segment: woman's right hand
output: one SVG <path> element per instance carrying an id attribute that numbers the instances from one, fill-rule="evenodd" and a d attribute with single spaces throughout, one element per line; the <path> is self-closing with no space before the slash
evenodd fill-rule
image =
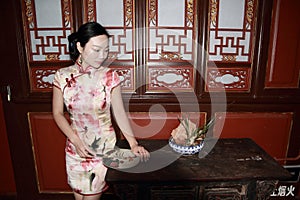
<path id="1" fill-rule="evenodd" d="M 91 158 L 95 156 L 95 152 L 94 152 L 88 148 L 88 147 L 80 138 L 77 134 L 74 134 L 74 137 L 71 139 L 70 139 L 73 145 L 75 146 L 77 154 L 81 157 L 84 158 Z"/>

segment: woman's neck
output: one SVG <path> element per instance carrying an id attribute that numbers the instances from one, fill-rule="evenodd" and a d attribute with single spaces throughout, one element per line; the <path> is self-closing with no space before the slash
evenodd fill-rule
<path id="1" fill-rule="evenodd" d="M 106 68 L 102 66 L 97 67 L 97 68 L 90 65 L 81 64 L 78 62 L 75 63 L 79 66 L 78 67 L 80 72 L 82 73 L 86 73 L 91 74 L 96 72 L 99 71 L 99 72 L 104 70 Z"/>

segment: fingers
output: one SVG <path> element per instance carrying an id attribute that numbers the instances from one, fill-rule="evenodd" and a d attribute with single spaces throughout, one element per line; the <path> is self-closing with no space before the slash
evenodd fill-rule
<path id="1" fill-rule="evenodd" d="M 86 148 L 86 153 L 89 154 L 87 155 L 92 157 L 96 156 L 96 153 L 90 149 L 88 148 Z"/>
<path id="2" fill-rule="evenodd" d="M 79 148 L 77 148 L 77 152 L 80 157 L 85 158 L 91 158 L 95 156 L 95 153 L 91 150 L 88 148 L 84 146 L 83 146 Z"/>
<path id="3" fill-rule="evenodd" d="M 140 157 L 142 162 L 144 162 L 148 161 L 150 157 L 150 153 L 142 146 L 135 146 L 132 150 L 134 154 Z"/>
<path id="4" fill-rule="evenodd" d="M 91 158 L 95 156 L 95 153 L 86 146 L 77 134 L 73 138 L 72 142 L 76 149 L 77 154 L 81 157 L 84 158 Z"/>

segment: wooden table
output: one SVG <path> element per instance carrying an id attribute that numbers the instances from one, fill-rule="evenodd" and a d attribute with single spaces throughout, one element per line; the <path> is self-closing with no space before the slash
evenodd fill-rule
<path id="1" fill-rule="evenodd" d="M 278 180 L 285 180 L 291 177 L 290 173 L 280 165 L 254 142 L 250 139 L 245 138 L 243 139 L 221 139 L 217 140 L 213 139 L 206 140 L 205 144 L 199 159 L 198 154 L 192 155 L 180 155 L 174 152 L 168 145 L 168 141 L 164 140 L 150 140 L 140 141 L 151 153 L 151 159 L 145 163 L 141 163 L 137 166 L 126 171 L 122 171 L 109 169 L 106 178 L 107 183 L 112 186 L 116 195 L 123 199 L 139 199 L 143 200 L 152 199 L 227 199 L 267 199 L 270 195 L 277 184 Z M 121 142 L 118 146 L 123 147 L 127 145 Z"/>

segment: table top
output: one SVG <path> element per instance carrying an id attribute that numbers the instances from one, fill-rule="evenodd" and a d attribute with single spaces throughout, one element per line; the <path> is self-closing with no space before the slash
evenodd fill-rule
<path id="1" fill-rule="evenodd" d="M 244 138 L 236 139 L 209 139 L 205 140 L 204 147 L 199 154 L 189 155 L 181 155 L 174 152 L 168 144 L 168 140 L 148 140 L 138 141 L 151 152 L 151 157 L 149 161 L 141 163 L 135 167 L 122 171 L 113 169 L 109 169 L 106 176 L 107 183 L 138 183 L 142 182 L 146 183 L 155 182 L 171 182 L 178 181 L 182 182 L 233 181 L 262 180 L 285 180 L 291 177 L 290 173 L 280 165 L 269 155 L 252 140 L 248 138 Z M 117 144 L 121 148 L 128 147 L 124 140 Z"/>

